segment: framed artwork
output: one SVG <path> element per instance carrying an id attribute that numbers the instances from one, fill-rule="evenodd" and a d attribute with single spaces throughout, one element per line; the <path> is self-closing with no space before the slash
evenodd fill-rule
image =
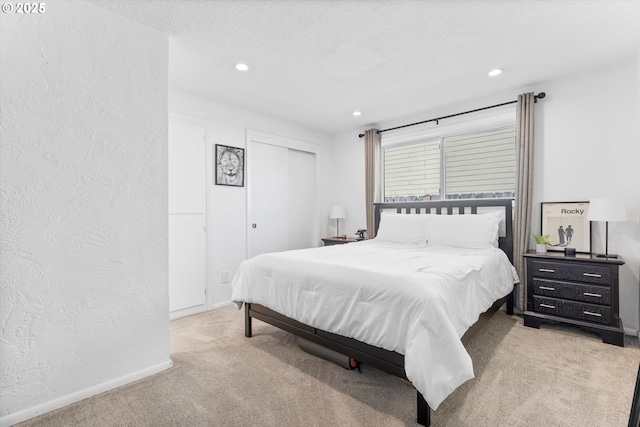
<path id="1" fill-rule="evenodd" d="M 244 187 L 244 168 L 245 162 L 244 149 L 240 148 L 216 144 L 215 147 L 215 184 L 220 185 Z"/>
<path id="2" fill-rule="evenodd" d="M 576 252 L 591 253 L 591 224 L 588 219 L 588 214 L 589 202 L 569 202 L 547 203 L 543 202 L 541 205 L 541 235 L 549 235 L 548 251 L 564 251 L 565 248 L 574 248 Z"/>

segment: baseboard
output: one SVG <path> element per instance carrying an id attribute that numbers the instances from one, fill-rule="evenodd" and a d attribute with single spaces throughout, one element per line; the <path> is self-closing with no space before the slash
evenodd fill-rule
<path id="1" fill-rule="evenodd" d="M 640 332 L 639 330 L 634 328 L 624 327 L 624 331 L 625 335 L 629 335 L 639 337 L 640 339 Z"/>
<path id="2" fill-rule="evenodd" d="M 215 304 L 212 306 L 212 310 L 218 309 L 226 306 L 233 305 L 233 302 L 230 300 L 224 302 Z"/>
<path id="3" fill-rule="evenodd" d="M 188 316 L 201 313 L 206 311 L 206 306 L 203 304 L 196 306 L 170 312 L 170 320 L 174 320 L 179 318 Z"/>
<path id="4" fill-rule="evenodd" d="M 81 390 L 23 410 L 0 417 L 0 427 L 8 427 L 35 417 L 102 393 L 125 385 L 171 368 L 173 365 L 172 359 L 168 359 L 167 361 L 127 375 Z"/>
<path id="5" fill-rule="evenodd" d="M 172 321 L 180 318 L 198 314 L 228 306 L 234 304 L 230 300 L 226 301 L 212 305 L 211 309 L 207 310 L 204 305 L 201 305 L 181 310 L 177 310 L 170 313 L 170 321 Z"/>

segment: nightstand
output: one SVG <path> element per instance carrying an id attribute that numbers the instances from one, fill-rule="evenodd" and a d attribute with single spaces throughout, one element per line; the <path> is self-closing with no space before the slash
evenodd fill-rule
<path id="1" fill-rule="evenodd" d="M 562 252 L 551 252 L 544 254 L 529 252 L 523 255 L 526 263 L 526 290 L 527 300 L 524 321 L 525 326 L 538 328 L 542 322 L 571 324 L 599 334 L 605 343 L 623 346 L 624 333 L 619 313 L 619 266 L 625 264 L 621 258 L 600 258 L 590 254 L 578 254 L 574 257 L 565 257 Z"/>
<path id="2" fill-rule="evenodd" d="M 338 245 L 356 242 L 360 240 L 358 240 L 354 238 L 344 238 L 334 237 L 331 237 L 327 238 L 321 238 L 322 242 L 323 240 L 324 246 Z"/>

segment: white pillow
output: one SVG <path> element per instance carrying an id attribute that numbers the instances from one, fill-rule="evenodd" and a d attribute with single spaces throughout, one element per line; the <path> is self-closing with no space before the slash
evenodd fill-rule
<path id="1" fill-rule="evenodd" d="M 440 245 L 464 248 L 489 248 L 498 246 L 498 233 L 501 216 L 500 212 L 493 212 L 491 213 L 477 215 L 473 214 L 455 215 L 437 215 L 433 218 L 428 239 L 428 245 Z"/>
<path id="2" fill-rule="evenodd" d="M 425 245 L 429 231 L 431 220 L 434 215 L 424 214 L 399 214 L 386 212 L 382 212 L 379 228 L 375 238 L 376 241 L 385 242 L 405 243 L 418 245 L 420 244 Z"/>

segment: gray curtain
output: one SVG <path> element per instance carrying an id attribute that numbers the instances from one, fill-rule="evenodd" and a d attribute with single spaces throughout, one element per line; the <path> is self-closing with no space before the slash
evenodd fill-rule
<path id="1" fill-rule="evenodd" d="M 528 249 L 531 237 L 531 224 L 533 189 L 534 134 L 534 112 L 535 98 L 534 93 L 527 93 L 518 96 L 517 106 L 516 153 L 517 162 L 514 225 L 514 256 L 513 263 L 518 273 L 521 282 L 518 289 L 518 298 L 515 302 L 517 308 L 524 311 L 526 307 L 525 298 L 525 268 L 522 255 Z"/>
<path id="2" fill-rule="evenodd" d="M 375 238 L 375 226 L 374 203 L 381 201 L 380 165 L 381 153 L 381 137 L 376 128 L 365 131 L 364 141 L 365 145 L 365 192 L 367 231 L 368 238 Z"/>

